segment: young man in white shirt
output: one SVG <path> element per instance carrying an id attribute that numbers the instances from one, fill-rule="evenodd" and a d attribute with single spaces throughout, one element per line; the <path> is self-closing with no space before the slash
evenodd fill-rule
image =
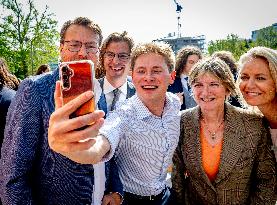
<path id="1" fill-rule="evenodd" d="M 178 142 L 180 129 L 180 102 L 177 96 L 166 92 L 169 85 L 173 82 L 175 74 L 174 69 L 174 55 L 171 49 L 168 45 L 155 43 L 149 43 L 140 45 L 134 49 L 131 59 L 132 77 L 137 93 L 137 94 L 121 104 L 116 110 L 108 115 L 103 126 L 97 134 L 97 129 L 103 124 L 103 113 L 100 111 L 72 120 L 67 117 L 74 109 L 78 107 L 93 95 L 89 92 L 83 94 L 71 102 L 71 106 L 60 107 L 60 95 L 59 86 L 57 86 L 55 97 L 57 110 L 51 117 L 50 121 L 49 136 L 49 145 L 55 151 L 79 163 L 90 164 L 94 164 L 100 161 L 106 161 L 115 156 L 119 171 L 120 178 L 123 184 L 124 190 L 124 204 L 148 204 L 154 205 L 167 204 L 170 193 L 166 185 L 166 179 L 167 169 L 171 162 L 172 156 Z M 91 126 L 91 132 L 76 131 L 70 132 L 61 128 L 71 126 L 73 130 L 89 123 L 93 121 L 96 123 Z M 60 129 L 56 129 L 58 125 Z"/>

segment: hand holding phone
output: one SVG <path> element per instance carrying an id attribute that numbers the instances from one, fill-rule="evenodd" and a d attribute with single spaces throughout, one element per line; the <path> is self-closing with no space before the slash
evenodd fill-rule
<path id="1" fill-rule="evenodd" d="M 62 100 L 63 105 L 69 102 L 74 99 L 81 94 L 89 90 L 94 92 L 94 83 L 93 85 L 94 77 L 94 65 L 91 61 L 87 60 L 78 61 L 64 62 L 60 65 L 60 75 L 62 94 Z M 95 96 L 85 103 L 69 116 L 72 118 L 90 113 L 95 110 Z"/>

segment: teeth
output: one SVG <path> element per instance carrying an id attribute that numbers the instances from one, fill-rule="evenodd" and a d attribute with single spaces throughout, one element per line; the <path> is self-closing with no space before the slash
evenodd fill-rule
<path id="1" fill-rule="evenodd" d="M 256 92 L 247 92 L 246 91 L 247 95 L 252 96 L 258 96 L 260 94 Z"/>
<path id="2" fill-rule="evenodd" d="M 205 102 L 209 102 L 213 100 L 215 99 L 213 98 L 204 98 L 206 99 L 202 98 L 200 99 Z"/>
<path id="3" fill-rule="evenodd" d="M 142 86 L 143 88 L 152 89 L 156 88 L 158 86 L 147 85 L 146 86 Z"/>
<path id="4" fill-rule="evenodd" d="M 113 70 L 119 71 L 118 70 L 124 69 L 124 67 L 119 67 L 121 66 L 115 67 L 111 67 L 113 66 L 109 67 Z"/>

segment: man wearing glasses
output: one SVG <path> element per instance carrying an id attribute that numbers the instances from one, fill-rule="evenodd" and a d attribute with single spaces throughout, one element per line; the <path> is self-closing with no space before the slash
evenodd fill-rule
<path id="1" fill-rule="evenodd" d="M 0 193 L 1 199 L 4 204 L 54 204 L 65 205 L 92 204 L 92 194 L 94 190 L 94 170 L 92 165 L 83 165 L 76 163 L 61 155 L 50 150 L 48 143 L 48 134 L 49 120 L 51 113 L 55 110 L 54 101 L 54 93 L 56 81 L 59 79 L 59 73 L 57 68 L 54 71 L 40 76 L 30 77 L 22 82 L 9 110 L 0 166 Z M 96 66 L 99 56 L 99 47 L 102 41 L 102 32 L 98 25 L 87 18 L 79 17 L 72 21 L 67 21 L 63 26 L 60 33 L 60 56 L 62 62 L 87 59 L 93 61 Z M 99 124 L 95 124 L 82 130 L 84 132 L 98 129 Z M 115 204 L 113 200 L 110 204 Z M 120 187 L 119 183 L 116 187 Z"/>
<path id="2" fill-rule="evenodd" d="M 127 32 L 119 33 L 116 32 L 109 35 L 104 41 L 100 51 L 100 65 L 98 69 L 103 71 L 104 77 L 98 80 L 101 88 L 102 88 L 102 93 L 99 100 L 98 105 L 99 109 L 103 110 L 106 114 L 114 109 L 116 103 L 124 101 L 127 98 L 129 98 L 135 94 L 135 89 L 132 83 L 127 80 L 127 75 L 129 70 L 129 66 L 130 54 L 134 44 L 133 40 L 127 34 Z"/>

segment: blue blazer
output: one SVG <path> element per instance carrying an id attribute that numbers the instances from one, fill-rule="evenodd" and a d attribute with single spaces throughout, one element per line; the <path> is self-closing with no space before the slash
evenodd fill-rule
<path id="1" fill-rule="evenodd" d="M 50 116 L 54 110 L 54 96 L 55 82 L 59 79 L 58 68 L 52 72 L 42 75 L 29 78 L 22 82 L 13 101 L 10 106 L 7 118 L 7 125 L 5 131 L 5 137 L 2 149 L 2 157 L 0 163 L 0 195 L 4 204 L 29 204 L 66 205 L 91 204 L 94 181 L 94 171 L 92 165 L 83 165 L 76 163 L 61 155 L 51 150 L 48 144 L 48 129 Z M 110 191 L 117 192 L 123 194 L 122 185 L 117 178 L 109 178 L 109 163 L 106 163 L 107 169 L 106 175 L 107 181 L 114 180 Z M 115 175 L 116 168 L 111 171 Z"/>
<path id="2" fill-rule="evenodd" d="M 180 77 L 176 77 L 173 84 L 171 84 L 168 88 L 168 92 L 177 93 L 184 92 L 182 84 L 181 79 Z M 186 108 L 185 99 L 185 95 L 183 95 L 183 104 L 181 106 L 181 110 L 185 110 Z"/>
<path id="3" fill-rule="evenodd" d="M 3 86 L 0 83 L 0 149 L 1 151 L 1 147 L 4 137 L 4 130 L 6 122 L 6 117 L 8 110 L 10 104 L 16 92 L 16 91 L 13 90 L 7 87 Z M 0 157 L 1 159 L 1 155 L 0 153 Z"/>
<path id="4" fill-rule="evenodd" d="M 100 98 L 98 102 L 98 108 L 102 110 L 107 114 L 107 106 L 105 94 L 103 92 L 104 78 L 100 78 L 98 81 L 102 90 L 102 92 Z M 128 81 L 127 82 L 127 94 L 126 99 L 130 98 L 131 97 L 135 94 L 136 91 L 134 86 L 132 82 Z"/>
<path id="5" fill-rule="evenodd" d="M 168 87 L 168 91 L 174 93 L 182 92 L 184 93 L 183 98 L 183 104 L 181 106 L 181 110 L 183 110 L 197 106 L 196 105 L 196 103 L 193 97 L 189 91 L 185 89 L 183 89 L 183 85 L 182 84 L 181 79 L 180 77 L 176 77 L 174 83 Z"/>

